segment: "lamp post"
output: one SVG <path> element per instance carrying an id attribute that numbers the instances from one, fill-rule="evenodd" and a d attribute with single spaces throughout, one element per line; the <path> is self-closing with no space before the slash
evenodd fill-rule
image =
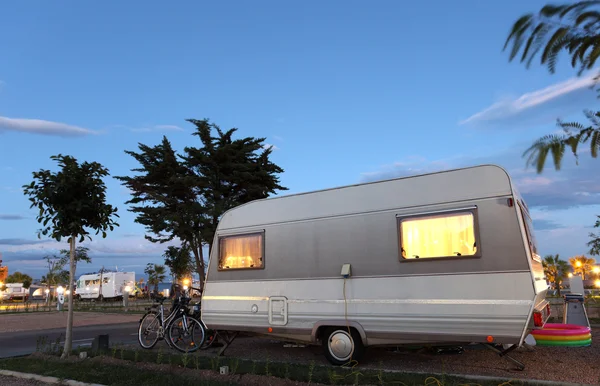
<path id="1" fill-rule="evenodd" d="M 46 295 L 46 302 L 48 305 L 49 306 L 50 301 L 50 297 L 49 295 L 50 291 L 51 290 L 47 289 L 44 291 Z"/>
<path id="2" fill-rule="evenodd" d="M 60 286 L 57 289 L 57 295 L 58 293 L 57 300 L 57 310 L 59 311 L 63 311 L 64 301 L 64 294 L 65 290 L 64 287 Z"/>

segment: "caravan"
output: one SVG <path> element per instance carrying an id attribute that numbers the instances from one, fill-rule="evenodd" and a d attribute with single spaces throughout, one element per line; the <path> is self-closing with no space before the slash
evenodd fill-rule
<path id="1" fill-rule="evenodd" d="M 229 210 L 221 218 L 214 239 L 201 306 L 202 320 L 209 329 L 261 334 L 275 338 L 322 345 L 329 362 L 340 365 L 359 358 L 366 346 L 414 344 L 421 345 L 467 344 L 474 343 L 507 345 L 512 348 L 521 346 L 532 329 L 542 327 L 548 319 L 550 310 L 546 297 L 547 286 L 527 206 L 505 170 L 492 164 L 254 201 Z"/>
<path id="2" fill-rule="evenodd" d="M 127 286 L 130 291 L 135 287 L 135 272 L 123 272 L 103 271 L 105 272 L 89 273 L 81 275 L 77 281 L 76 288 L 76 296 L 81 300 L 89 300 L 94 299 L 102 301 L 104 299 L 118 299 L 122 298 Z"/>

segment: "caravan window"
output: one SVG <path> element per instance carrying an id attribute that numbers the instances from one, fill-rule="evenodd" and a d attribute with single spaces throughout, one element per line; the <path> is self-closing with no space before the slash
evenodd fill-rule
<path id="1" fill-rule="evenodd" d="M 428 258 L 444 258 L 462 256 L 477 256 L 477 244 L 475 228 L 475 211 L 466 211 L 438 214 L 422 215 L 411 217 L 405 217 L 400 220 L 400 238 L 401 256 L 405 260 Z"/>
<path id="2" fill-rule="evenodd" d="M 530 252 L 533 259 L 541 263 L 541 258 L 537 250 L 537 242 L 535 237 L 535 233 L 533 231 L 533 225 L 532 220 L 527 207 L 524 201 L 520 200 L 519 202 L 519 206 L 524 222 L 527 240 L 529 245 Z"/>
<path id="3" fill-rule="evenodd" d="M 230 236 L 224 236 L 219 239 L 219 270 L 240 269 L 259 269 L 264 267 L 264 233 L 249 234 Z"/>

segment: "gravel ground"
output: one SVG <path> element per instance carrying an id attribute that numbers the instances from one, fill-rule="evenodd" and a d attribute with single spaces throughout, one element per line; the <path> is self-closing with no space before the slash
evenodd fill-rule
<path id="1" fill-rule="evenodd" d="M 10 376 L 4 376 L 0 375 L 0 385 L 5 386 L 47 386 L 48 384 L 46 383 L 33 380 L 24 379 Z"/>
<path id="2" fill-rule="evenodd" d="M 58 312 L 28 313 L 1 315 L 0 333 L 48 329 L 61 328 L 66 327 L 67 319 L 67 312 Z M 74 312 L 73 327 L 96 325 L 102 325 L 126 323 L 139 321 L 140 316 L 135 314 L 119 314 L 85 312 Z"/>
<path id="3" fill-rule="evenodd" d="M 524 349 L 515 350 L 510 355 L 525 364 L 526 368 L 522 371 L 515 370 L 513 363 L 480 346 L 466 346 L 463 354 L 438 354 L 426 351 L 393 350 L 382 348 L 372 348 L 368 349 L 359 367 L 378 369 L 414 372 L 497 376 L 505 378 L 518 378 L 582 383 L 592 385 L 600 385 L 600 328 L 596 327 L 592 332 L 592 346 L 576 348 L 550 347 L 536 347 L 532 353 Z M 317 346 L 285 348 L 282 342 L 259 338 L 239 337 L 227 349 L 225 356 L 264 360 L 308 363 L 314 360 L 316 364 L 329 365 L 322 352 L 322 348 Z M 219 348 L 211 348 L 201 352 L 197 355 L 214 355 Z"/>

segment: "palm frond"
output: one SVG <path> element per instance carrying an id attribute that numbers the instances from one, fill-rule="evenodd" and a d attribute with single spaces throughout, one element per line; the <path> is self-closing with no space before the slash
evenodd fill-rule
<path id="1" fill-rule="evenodd" d="M 578 150 L 579 146 L 589 141 L 590 145 L 590 153 L 593 158 L 597 158 L 600 147 L 600 111 L 585 111 L 585 115 L 592 124 L 587 127 L 578 122 L 567 122 L 557 121 L 557 125 L 563 129 L 566 135 L 558 135 L 554 134 L 544 136 L 535 141 L 523 154 L 523 157 L 527 157 L 526 166 L 535 166 L 537 172 L 541 174 L 549 154 L 552 156 L 555 170 L 560 170 L 565 150 L 568 146 L 573 154 L 577 163 L 578 159 Z"/>
<path id="2" fill-rule="evenodd" d="M 580 73 L 593 67 L 600 56 L 600 0 L 580 1 L 574 4 L 554 5 L 546 5 L 535 15 L 530 13 L 522 16 L 514 23 L 505 42 L 503 50 L 507 49 L 512 42 L 509 57 L 509 61 L 513 60 L 522 49 L 520 57 L 521 62 L 527 61 L 527 67 L 543 46 L 540 60 L 542 65 L 546 65 L 551 73 L 555 73 L 559 54 L 565 50 L 571 57 L 570 63 L 573 68 L 578 67 Z"/>

